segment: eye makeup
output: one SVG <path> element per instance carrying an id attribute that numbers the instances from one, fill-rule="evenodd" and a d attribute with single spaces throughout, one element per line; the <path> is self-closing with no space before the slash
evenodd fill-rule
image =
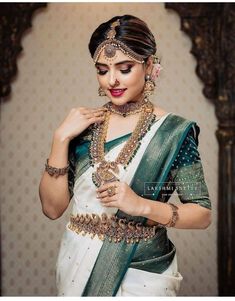
<path id="1" fill-rule="evenodd" d="M 130 72 L 131 72 L 132 66 L 130 66 L 126 69 L 120 69 L 121 73 L 126 74 Z"/>
<path id="2" fill-rule="evenodd" d="M 125 68 L 119 69 L 119 71 L 123 74 L 125 74 L 130 73 L 133 66 L 134 65 L 129 65 Z M 97 73 L 100 75 L 104 75 L 106 74 L 108 70 L 104 70 L 100 69 L 97 65 L 96 70 L 97 68 Z"/>
<path id="3" fill-rule="evenodd" d="M 107 72 L 107 70 L 100 70 L 98 67 L 97 69 L 97 74 L 101 75 L 105 75 Z"/>

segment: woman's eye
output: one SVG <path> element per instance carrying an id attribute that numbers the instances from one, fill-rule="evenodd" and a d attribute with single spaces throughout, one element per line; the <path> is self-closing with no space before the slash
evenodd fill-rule
<path id="1" fill-rule="evenodd" d="M 97 73 L 100 75 L 105 75 L 107 72 L 107 70 L 103 70 L 97 69 Z"/>
<path id="2" fill-rule="evenodd" d="M 127 68 L 129 69 L 124 69 L 120 70 L 122 74 L 123 73 L 125 74 L 128 73 L 131 71 L 131 68 Z"/>

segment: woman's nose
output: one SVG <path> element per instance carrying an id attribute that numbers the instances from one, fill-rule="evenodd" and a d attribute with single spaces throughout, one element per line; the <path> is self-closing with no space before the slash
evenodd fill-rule
<path id="1" fill-rule="evenodd" d="M 110 72 L 109 80 L 109 84 L 111 87 L 115 87 L 119 85 L 119 81 L 117 80 L 116 75 L 114 72 Z"/>

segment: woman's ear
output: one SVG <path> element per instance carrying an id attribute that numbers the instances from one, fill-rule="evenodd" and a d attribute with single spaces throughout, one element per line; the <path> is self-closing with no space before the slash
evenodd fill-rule
<path id="1" fill-rule="evenodd" d="M 146 66 L 146 75 L 149 74 L 150 75 L 152 71 L 153 67 L 153 57 L 151 56 L 147 59 Z"/>

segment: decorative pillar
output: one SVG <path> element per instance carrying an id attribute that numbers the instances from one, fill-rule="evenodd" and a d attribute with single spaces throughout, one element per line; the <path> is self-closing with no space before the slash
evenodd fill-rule
<path id="1" fill-rule="evenodd" d="M 22 50 L 21 41 L 23 33 L 29 28 L 32 27 L 31 21 L 34 11 L 42 7 L 44 7 L 48 4 L 42 3 L 0 3 L 0 103 L 10 95 L 11 89 L 11 81 L 17 72 L 17 68 L 16 61 L 19 54 Z M 1 255 L 0 257 L 0 280 L 1 278 Z M 0 283 L 0 295 L 2 295 L 1 290 L 1 280 Z M 0 232 L 1 230 L 1 220 L 0 222 Z M 1 251 L 1 244 L 0 246 L 0 253 Z M 0 239 L 1 242 L 1 236 Z"/>
<path id="2" fill-rule="evenodd" d="M 218 120 L 218 128 L 215 133 L 219 144 L 218 206 L 218 229 L 217 233 L 218 245 L 218 283 L 220 296 L 235 296 L 235 287 L 234 283 L 235 279 L 235 3 L 190 3 L 186 4 L 180 3 L 167 3 L 165 8 L 174 10 L 181 16 L 181 29 L 189 35 L 193 44 L 191 52 L 197 59 L 196 73 L 204 83 L 203 94 L 214 103 L 216 116 Z"/>
<path id="3" fill-rule="evenodd" d="M 11 81 L 17 72 L 17 68 L 16 61 L 19 54 L 22 50 L 21 42 L 22 36 L 25 31 L 32 26 L 31 22 L 34 11 L 42 7 L 44 7 L 48 4 L 42 3 L 0 3 L 0 96 L 1 100 L 6 96 L 10 95 L 11 89 Z"/>

